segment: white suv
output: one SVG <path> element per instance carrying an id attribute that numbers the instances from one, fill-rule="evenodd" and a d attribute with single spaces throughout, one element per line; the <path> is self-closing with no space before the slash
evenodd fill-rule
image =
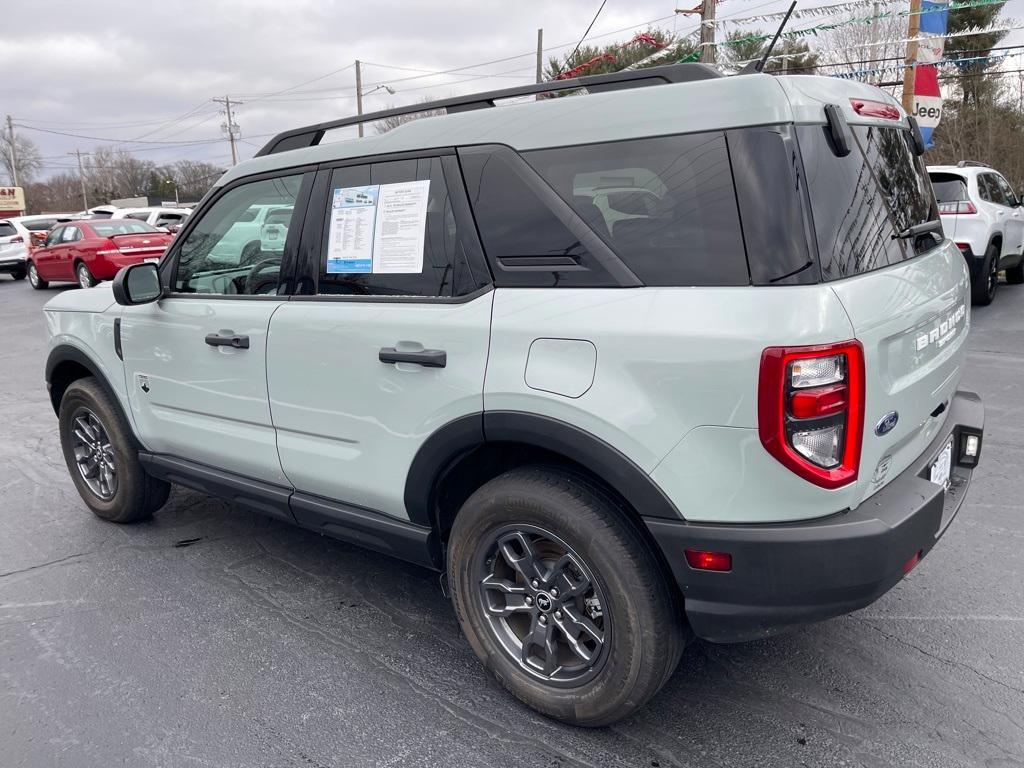
<path id="1" fill-rule="evenodd" d="M 897 584 L 934 546 L 960 508 L 981 450 L 984 413 L 977 395 L 959 390 L 970 317 L 968 272 L 955 245 L 944 237 L 923 162 L 921 133 L 890 96 L 866 84 L 817 77 L 722 76 L 704 65 L 689 64 L 534 85 L 438 102 L 453 113 L 413 121 L 383 135 L 321 145 L 325 131 L 399 113 L 395 110 L 290 130 L 226 174 L 204 199 L 160 262 L 124 268 L 111 286 L 57 295 L 45 307 L 51 341 L 46 374 L 68 470 L 86 504 L 102 519 L 131 523 L 160 509 L 172 481 L 253 507 L 269 516 L 442 571 L 465 636 L 485 667 L 515 695 L 547 715 L 581 725 L 607 725 L 640 707 L 668 680 L 691 636 L 719 643 L 749 640 L 863 607 Z M 496 99 L 583 87 L 589 95 L 495 105 Z M 636 191 L 658 200 L 594 200 L 597 186 Z"/>
<path id="2" fill-rule="evenodd" d="M 963 254 L 970 270 L 974 304 L 989 305 L 995 296 L 999 272 L 1005 270 L 1007 283 L 1024 284 L 1024 208 L 1020 199 L 1003 176 L 989 166 L 971 161 L 962 161 L 955 166 L 928 166 L 929 171 L 946 235 L 955 242 Z"/>

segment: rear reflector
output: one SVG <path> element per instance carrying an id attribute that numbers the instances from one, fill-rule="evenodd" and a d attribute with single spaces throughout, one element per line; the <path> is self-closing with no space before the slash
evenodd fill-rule
<path id="1" fill-rule="evenodd" d="M 845 410 L 848 390 L 845 384 L 833 384 L 835 385 L 804 391 L 797 391 L 791 396 L 790 407 L 792 416 L 798 419 L 815 418 L 832 415 Z"/>
<path id="2" fill-rule="evenodd" d="M 10 239 L 9 243 L 23 243 L 24 241 L 23 237 L 21 236 L 15 236 Z"/>
<path id="3" fill-rule="evenodd" d="M 686 549 L 685 556 L 688 564 L 692 569 L 723 572 L 730 571 L 732 566 L 731 554 L 728 553 Z"/>
<path id="4" fill-rule="evenodd" d="M 905 575 L 909 573 L 921 560 L 921 551 L 918 551 L 903 564 L 902 569 L 902 573 Z"/>
<path id="5" fill-rule="evenodd" d="M 878 101 L 859 99 L 851 99 L 850 102 L 853 109 L 857 114 L 863 116 L 894 120 L 900 120 L 900 110 L 894 105 Z"/>

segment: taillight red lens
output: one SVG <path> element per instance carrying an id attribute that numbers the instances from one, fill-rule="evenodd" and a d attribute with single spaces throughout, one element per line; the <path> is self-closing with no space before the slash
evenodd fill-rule
<path id="1" fill-rule="evenodd" d="M 10 239 L 9 243 L 23 243 L 24 241 L 23 237 L 21 236 L 15 236 Z"/>
<path id="2" fill-rule="evenodd" d="M 688 564 L 692 569 L 723 572 L 730 571 L 732 567 L 732 561 L 730 553 L 686 549 L 684 553 Z"/>
<path id="3" fill-rule="evenodd" d="M 790 400 L 790 411 L 793 417 L 797 419 L 816 418 L 838 414 L 846 409 L 848 388 L 844 383 L 829 386 L 794 392 Z"/>
<path id="4" fill-rule="evenodd" d="M 894 120 L 900 120 L 900 110 L 894 105 L 878 101 L 859 99 L 851 99 L 850 102 L 853 109 L 858 115 Z"/>
<path id="5" fill-rule="evenodd" d="M 864 388 L 864 363 L 863 348 L 857 340 L 835 344 L 800 347 L 771 347 L 762 352 L 759 385 L 759 436 L 766 450 L 790 470 L 808 481 L 825 488 L 837 488 L 857 480 L 863 434 Z"/>
<path id="6" fill-rule="evenodd" d="M 973 203 L 969 201 L 958 201 L 954 202 L 949 202 L 939 203 L 938 207 L 940 215 L 969 215 L 976 214 L 977 210 Z"/>

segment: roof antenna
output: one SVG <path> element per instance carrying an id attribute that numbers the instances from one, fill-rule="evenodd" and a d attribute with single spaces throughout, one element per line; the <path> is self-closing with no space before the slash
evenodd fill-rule
<path id="1" fill-rule="evenodd" d="M 796 0 L 793 0 L 774 36 L 760 60 L 756 62 L 750 62 L 741 69 L 737 74 L 741 74 L 762 73 L 768 59 L 797 4 Z"/>

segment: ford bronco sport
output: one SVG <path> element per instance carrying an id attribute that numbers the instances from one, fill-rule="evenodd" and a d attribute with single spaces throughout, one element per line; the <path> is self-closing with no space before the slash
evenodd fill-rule
<path id="1" fill-rule="evenodd" d="M 442 571 L 464 633 L 484 665 L 514 695 L 547 715 L 580 725 L 607 725 L 640 707 L 665 684 L 691 636 L 721 643 L 748 640 L 864 607 L 896 584 L 934 545 L 958 511 L 980 455 L 984 413 L 978 396 L 958 389 L 970 316 L 970 278 L 957 246 L 943 238 L 916 125 L 887 94 L 863 84 L 818 77 L 722 76 L 703 65 L 680 65 L 512 89 L 434 103 L 449 114 L 413 121 L 380 136 L 323 144 L 326 132 L 358 122 L 349 118 L 288 131 L 227 172 L 207 195 L 160 262 L 124 268 L 111 287 L 59 295 L 45 309 L 51 342 L 46 377 L 69 471 L 85 503 L 101 518 L 124 524 L 155 513 L 174 482 L 253 507 L 270 516 Z M 221 243 L 254 206 L 269 206 L 282 221 L 283 247 L 243 256 L 248 240 L 238 238 L 232 262 Z M 497 100 L 570 88 L 588 94 L 495 106 Z M 616 214 L 617 194 L 594 200 L 598 189 L 645 190 Z"/>

